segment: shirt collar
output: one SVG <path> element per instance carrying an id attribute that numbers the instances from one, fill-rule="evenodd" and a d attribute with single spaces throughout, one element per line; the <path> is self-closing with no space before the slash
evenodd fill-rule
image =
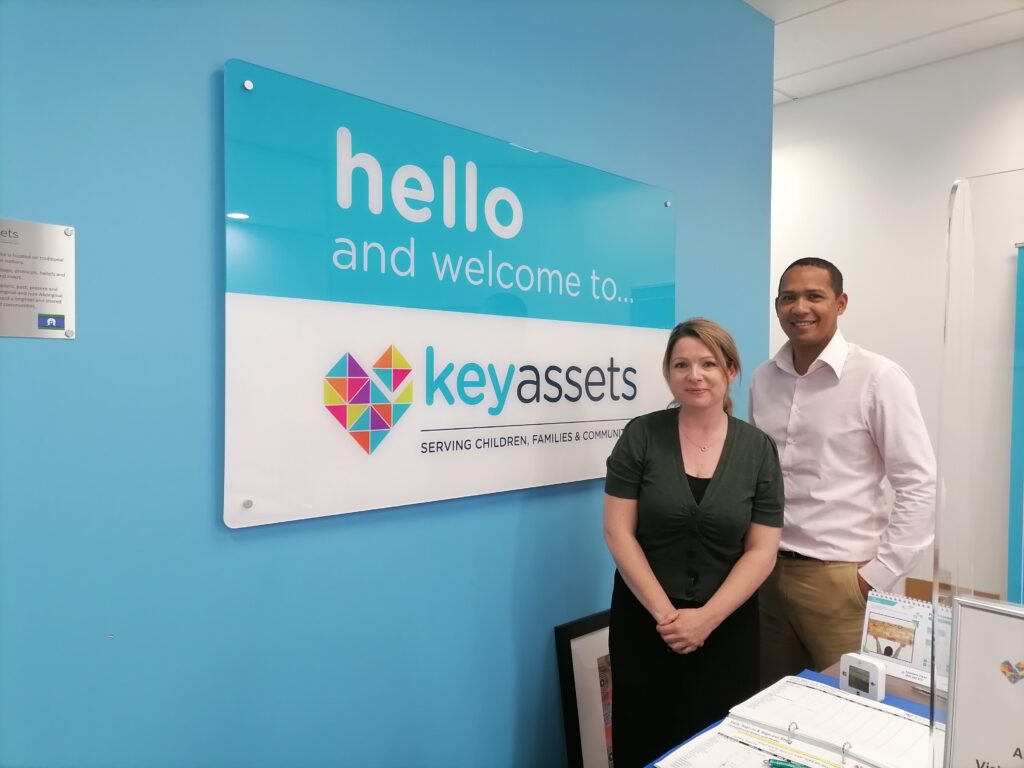
<path id="1" fill-rule="evenodd" d="M 808 374 L 824 365 L 828 365 L 834 372 L 837 378 L 841 378 L 849 350 L 849 345 L 838 328 L 830 341 L 830 342 L 808 369 Z M 787 341 L 773 357 L 773 361 L 779 369 L 791 375 L 798 375 L 793 365 L 792 350 L 791 342 Z"/>

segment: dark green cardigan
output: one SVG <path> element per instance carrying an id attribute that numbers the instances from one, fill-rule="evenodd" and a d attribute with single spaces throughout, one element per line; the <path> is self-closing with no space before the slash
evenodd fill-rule
<path id="1" fill-rule="evenodd" d="M 744 537 L 751 522 L 773 527 L 783 526 L 783 483 L 776 446 L 766 434 L 743 421 L 730 417 L 722 454 L 700 505 L 695 502 L 685 475 L 678 433 L 678 409 L 667 409 L 635 418 L 627 424 L 608 460 L 605 488 L 607 495 L 639 502 L 636 536 L 654 572 L 670 598 L 704 603 L 714 594 L 744 551 Z"/>

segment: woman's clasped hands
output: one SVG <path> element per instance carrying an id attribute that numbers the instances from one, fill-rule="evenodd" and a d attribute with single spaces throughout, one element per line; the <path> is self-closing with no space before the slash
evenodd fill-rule
<path id="1" fill-rule="evenodd" d="M 703 646 L 705 640 L 715 628 L 715 624 L 702 607 L 691 609 L 676 609 L 667 613 L 660 618 L 657 624 L 657 630 L 670 649 L 681 654 L 691 653 Z"/>

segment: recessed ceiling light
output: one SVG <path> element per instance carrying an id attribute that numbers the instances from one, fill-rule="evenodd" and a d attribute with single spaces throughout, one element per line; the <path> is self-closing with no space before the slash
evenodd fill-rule
<path id="1" fill-rule="evenodd" d="M 232 212 L 226 214 L 227 218 L 237 220 L 247 220 L 251 217 L 248 214 L 239 212 Z"/>

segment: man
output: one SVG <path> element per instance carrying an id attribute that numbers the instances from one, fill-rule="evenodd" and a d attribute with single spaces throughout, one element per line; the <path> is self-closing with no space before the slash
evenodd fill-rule
<path id="1" fill-rule="evenodd" d="M 774 439 L 779 450 L 785 485 L 785 520 L 776 567 L 760 591 L 762 644 L 762 681 L 765 685 L 806 668 L 821 670 L 837 662 L 843 653 L 858 650 L 868 589 L 891 590 L 932 542 L 934 534 L 935 459 L 912 385 L 906 373 L 894 362 L 845 341 L 836 322 L 847 306 L 840 270 L 824 259 L 806 258 L 792 263 L 782 275 L 774 309 L 789 342 L 754 373 L 751 386 L 750 420 Z M 891 509 L 887 506 L 881 480 L 887 478 L 895 494 Z"/>

